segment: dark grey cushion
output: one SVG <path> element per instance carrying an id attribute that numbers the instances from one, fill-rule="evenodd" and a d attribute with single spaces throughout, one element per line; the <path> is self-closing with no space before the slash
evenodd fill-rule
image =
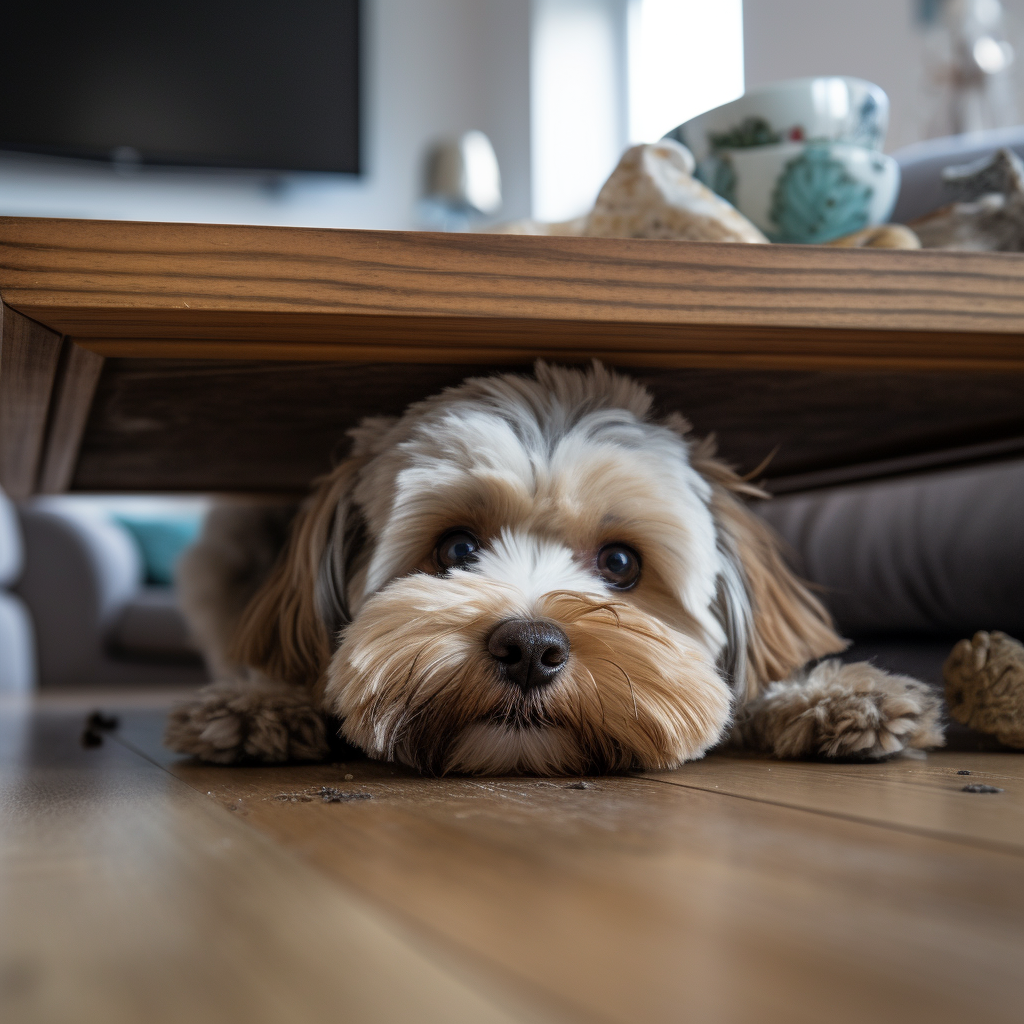
<path id="1" fill-rule="evenodd" d="M 1024 461 L 814 492 L 755 504 L 755 510 L 795 548 L 797 569 L 809 580 L 825 588 L 824 597 L 841 630 L 848 636 L 906 633 L 940 633 L 967 636 L 979 629 L 996 629 L 1024 637 Z"/>

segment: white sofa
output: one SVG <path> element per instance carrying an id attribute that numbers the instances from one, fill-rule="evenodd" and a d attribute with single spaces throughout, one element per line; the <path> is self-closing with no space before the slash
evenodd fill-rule
<path id="1" fill-rule="evenodd" d="M 0 490 L 0 694 L 27 692 L 33 689 L 36 684 L 35 642 L 30 615 L 23 601 L 9 589 L 20 580 L 24 562 L 24 550 L 20 526 L 15 508 Z"/>
<path id="2" fill-rule="evenodd" d="M 102 510 L 61 498 L 36 498 L 18 508 L 19 529 L 24 541 L 24 563 L 15 590 L 31 618 L 36 640 L 38 686 L 45 688 L 62 688 L 134 685 L 191 686 L 206 681 L 207 675 L 189 637 L 172 588 L 145 585 L 143 561 L 129 533 Z"/>

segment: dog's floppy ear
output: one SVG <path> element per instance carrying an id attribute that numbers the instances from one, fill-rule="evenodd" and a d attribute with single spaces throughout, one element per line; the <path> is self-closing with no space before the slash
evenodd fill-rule
<path id="1" fill-rule="evenodd" d="M 245 610 L 235 637 L 232 654 L 236 662 L 259 670 L 272 679 L 300 686 L 313 686 L 325 668 L 333 651 L 333 636 L 349 619 L 345 595 L 345 582 L 354 550 L 362 543 L 362 519 L 352 507 L 351 494 L 357 475 L 367 459 L 353 456 L 316 482 L 314 490 L 293 521 L 290 537 L 273 570 Z"/>
<path id="2" fill-rule="evenodd" d="M 767 494 L 748 483 L 715 456 L 714 438 L 707 438 L 691 451 L 691 463 L 712 485 L 711 507 L 717 526 L 724 569 L 719 588 L 718 611 L 728 638 L 724 669 L 731 675 L 740 700 L 750 699 L 770 682 L 787 678 L 814 659 L 844 650 L 848 643 L 835 632 L 829 612 L 788 567 L 782 555 L 780 542 L 771 529 L 747 508 L 740 496 L 767 498 Z"/>

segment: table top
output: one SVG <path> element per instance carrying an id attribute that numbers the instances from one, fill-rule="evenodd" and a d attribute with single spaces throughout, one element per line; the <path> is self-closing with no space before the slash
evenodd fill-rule
<path id="1" fill-rule="evenodd" d="M 596 356 L 618 365 L 675 367 L 1024 369 L 1024 255 L 933 251 L 854 250 L 815 246 L 755 245 L 666 241 L 11 218 L 0 218 L 0 296 L 11 308 L 103 356 L 519 364 L 541 357 L 578 360 Z"/>
<path id="2" fill-rule="evenodd" d="M 12 218 L 0 218 L 0 485 L 16 496 L 63 489 L 299 492 L 338 457 L 345 431 L 365 415 L 396 415 L 412 402 L 474 374 L 527 367 L 537 358 L 579 364 L 595 357 L 625 370 L 652 389 L 658 410 L 684 412 L 700 434 L 716 432 L 724 456 L 746 473 L 777 453 L 764 475 L 777 492 L 1024 453 L 1024 254 L 836 249 L 830 247 Z"/>

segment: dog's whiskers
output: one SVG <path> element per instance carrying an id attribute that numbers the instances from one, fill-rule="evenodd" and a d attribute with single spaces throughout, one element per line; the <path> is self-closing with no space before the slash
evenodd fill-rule
<path id="1" fill-rule="evenodd" d="M 602 727 L 606 727 L 606 713 L 604 703 L 601 694 L 600 688 L 593 674 L 585 664 L 583 668 L 590 680 L 598 700 L 599 706 L 601 710 L 601 723 Z"/>
<path id="2" fill-rule="evenodd" d="M 610 664 L 622 674 L 626 680 L 631 694 L 634 711 L 635 720 L 639 721 L 638 711 L 637 706 L 635 693 L 632 682 L 627 672 L 622 667 L 612 660 L 603 658 L 598 660 L 600 660 L 607 664 Z"/>

